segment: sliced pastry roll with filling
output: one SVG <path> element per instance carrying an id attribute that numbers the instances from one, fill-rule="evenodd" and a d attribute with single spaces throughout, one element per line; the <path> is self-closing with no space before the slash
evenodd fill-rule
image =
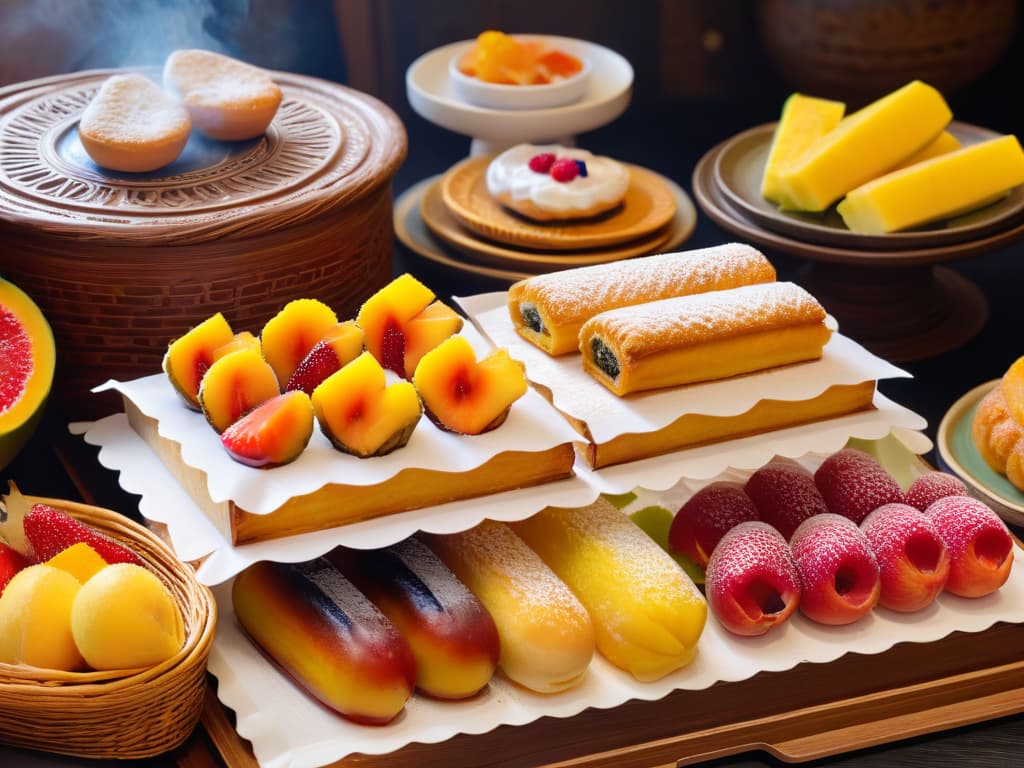
<path id="1" fill-rule="evenodd" d="M 783 365 L 820 358 L 832 331 L 826 326 L 826 312 L 815 298 L 794 283 L 776 282 L 673 298 L 601 313 L 585 323 L 579 334 L 584 369 L 616 395 L 726 378 Z"/>
<path id="2" fill-rule="evenodd" d="M 776 277 L 775 269 L 760 252 L 746 244 L 730 243 L 705 249 L 663 254 L 551 273 L 528 278 L 511 286 L 508 296 L 508 307 L 512 324 L 519 335 L 551 355 L 560 355 L 578 350 L 580 329 L 587 320 L 601 312 L 667 298 L 774 281 Z"/>

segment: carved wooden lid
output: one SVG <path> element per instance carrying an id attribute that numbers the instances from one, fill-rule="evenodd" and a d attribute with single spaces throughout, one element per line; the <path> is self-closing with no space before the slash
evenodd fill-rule
<path id="1" fill-rule="evenodd" d="M 256 140 L 228 143 L 209 140 L 194 131 L 178 161 L 150 174 L 111 172 L 94 165 L 77 138 L 77 121 L 104 79 L 123 70 L 95 70 L 25 82 L 0 89 L 0 221 L 43 234 L 139 245 L 183 245 L 262 234 L 304 221 L 339 208 L 390 179 L 406 156 L 406 134 L 397 116 L 379 100 L 335 83 L 288 73 L 271 73 L 284 94 L 281 105 L 266 135 Z"/>

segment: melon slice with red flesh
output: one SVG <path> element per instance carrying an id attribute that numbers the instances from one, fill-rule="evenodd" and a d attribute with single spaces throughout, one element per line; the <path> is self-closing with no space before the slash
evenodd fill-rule
<path id="1" fill-rule="evenodd" d="M 298 457 L 307 445 L 313 431 L 313 409 L 308 396 L 300 390 L 274 396 L 237 420 L 221 433 L 220 438 L 223 446 L 236 461 L 254 467 L 272 467 L 288 463 Z"/>
<path id="2" fill-rule="evenodd" d="M 0 468 L 6 466 L 28 441 L 42 416 L 53 379 L 56 355 L 55 346 L 51 330 L 41 311 L 30 298 L 13 284 L 0 279 Z"/>
<path id="3" fill-rule="evenodd" d="M 287 383 L 295 370 L 312 349 L 338 322 L 335 312 L 319 300 L 306 298 L 291 301 L 266 323 L 260 336 L 264 356 L 273 369 L 282 387 Z"/>
<path id="4" fill-rule="evenodd" d="M 209 368 L 201 381 L 198 396 L 203 412 L 211 426 L 219 433 L 257 406 L 279 394 L 278 381 L 271 366 L 253 349 L 243 349 L 231 353 L 215 361 Z"/>
<path id="5" fill-rule="evenodd" d="M 462 336 L 452 336 L 422 357 L 413 377 L 413 383 L 422 398 L 428 416 L 443 429 L 462 434 L 478 434 L 500 426 L 505 420 L 513 403 L 527 392 L 524 366 L 509 356 L 506 350 L 500 348 L 478 362 L 470 343 Z"/>
<path id="6" fill-rule="evenodd" d="M 180 394 L 190 408 L 200 410 L 198 395 L 200 383 L 205 373 L 217 358 L 216 351 L 234 340 L 234 334 L 227 320 L 218 312 L 170 343 L 163 359 L 163 368 L 175 390 Z"/>
<path id="7" fill-rule="evenodd" d="M 317 342 L 293 372 L 285 387 L 285 391 L 300 390 L 311 396 L 316 387 L 329 376 L 353 360 L 363 351 L 364 337 L 362 329 L 352 320 L 336 324 L 321 340 Z"/>
<path id="8" fill-rule="evenodd" d="M 384 367 L 406 378 L 411 378 L 419 359 L 447 337 L 461 329 L 462 319 L 443 303 L 434 301 L 434 293 L 408 273 L 399 276 L 364 302 L 355 320 L 364 331 L 366 348 Z"/>
<path id="9" fill-rule="evenodd" d="M 314 390 L 312 397 L 313 408 L 322 431 L 339 450 L 362 458 L 383 455 L 403 446 L 407 443 L 422 415 L 422 405 L 413 385 L 405 381 L 387 385 L 385 371 L 371 354 L 364 352 L 351 362 L 329 377 Z"/>

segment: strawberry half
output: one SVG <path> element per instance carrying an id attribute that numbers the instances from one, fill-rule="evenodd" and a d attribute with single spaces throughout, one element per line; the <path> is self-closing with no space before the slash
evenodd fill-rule
<path id="1" fill-rule="evenodd" d="M 16 550 L 5 544 L 0 543 L 0 595 L 2 593 L 7 584 L 13 577 L 18 572 L 29 565 L 28 560 Z"/>
<path id="2" fill-rule="evenodd" d="M 44 562 L 76 543 L 83 542 L 91 546 L 108 564 L 119 563 L 145 564 L 136 553 L 96 530 L 74 519 L 65 513 L 43 504 L 35 504 L 25 517 L 23 523 L 26 538 L 31 546 L 37 561 Z"/>

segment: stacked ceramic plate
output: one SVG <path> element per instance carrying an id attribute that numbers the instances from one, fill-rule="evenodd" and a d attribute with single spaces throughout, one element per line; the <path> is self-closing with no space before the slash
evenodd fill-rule
<path id="1" fill-rule="evenodd" d="M 697 217 L 692 201 L 678 185 L 657 173 L 635 166 L 628 166 L 632 179 L 622 204 L 606 214 L 592 218 L 548 223 L 531 221 L 504 208 L 488 193 L 484 178 L 490 156 L 468 158 L 441 175 L 426 180 L 407 190 L 395 204 L 395 230 L 400 241 L 421 257 L 460 272 L 513 281 L 535 274 L 674 250 L 692 234 Z"/>
<path id="2" fill-rule="evenodd" d="M 848 230 L 834 207 L 820 215 L 782 211 L 760 195 L 761 180 L 776 124 L 767 124 L 746 131 L 716 146 L 701 159 L 693 174 L 694 193 L 703 209 L 720 225 L 766 247 L 821 261 L 858 262 L 871 259 L 884 251 L 887 261 L 898 260 L 907 264 L 935 262 L 982 252 L 1019 239 L 1024 232 L 1024 187 L 1018 187 L 996 202 L 966 214 L 915 230 L 881 235 L 858 234 Z M 998 133 L 963 123 L 952 123 L 948 130 L 965 146 L 998 137 Z"/>
<path id="3" fill-rule="evenodd" d="M 845 331 L 876 353 L 893 360 L 911 360 L 934 356 L 964 344 L 980 331 L 987 319 L 988 305 L 979 288 L 954 270 L 931 265 L 982 253 L 1013 243 L 1024 236 L 1024 187 L 1018 187 L 994 203 L 961 216 L 911 231 L 870 236 L 849 231 L 833 207 L 821 215 L 781 211 L 760 195 L 761 180 L 776 124 L 768 124 L 749 129 L 715 146 L 700 159 L 693 173 L 693 192 L 702 210 L 716 223 L 739 238 L 773 252 L 804 258 L 811 262 L 800 278 L 839 320 Z M 965 146 L 998 136 L 995 132 L 956 121 L 947 128 Z"/>

